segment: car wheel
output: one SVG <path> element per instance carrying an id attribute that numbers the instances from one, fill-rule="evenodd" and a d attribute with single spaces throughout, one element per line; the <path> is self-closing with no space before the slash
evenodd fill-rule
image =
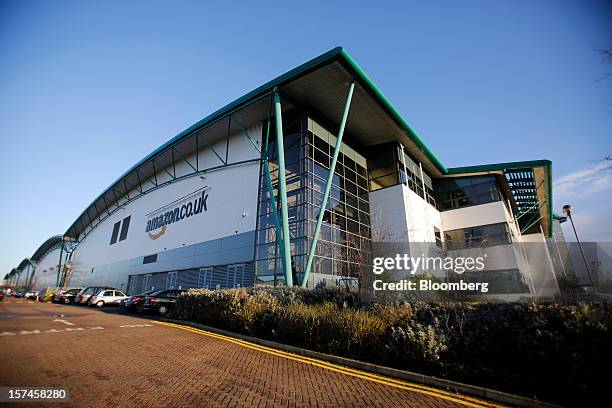
<path id="1" fill-rule="evenodd" d="M 163 305 L 159 307 L 158 311 L 160 315 L 166 315 L 168 313 L 169 309 L 167 306 L 163 306 Z"/>
<path id="2" fill-rule="evenodd" d="M 96 304 L 97 307 L 102 308 L 104 306 L 104 302 L 102 301 L 98 301 Z"/>
<path id="3" fill-rule="evenodd" d="M 69 304 L 70 303 L 70 299 L 69 298 L 65 298 L 67 299 L 64 299 L 64 304 Z"/>

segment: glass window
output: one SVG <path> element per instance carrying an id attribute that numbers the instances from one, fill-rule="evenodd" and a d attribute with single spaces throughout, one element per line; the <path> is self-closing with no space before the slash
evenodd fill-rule
<path id="1" fill-rule="evenodd" d="M 369 204 L 368 173 L 366 168 L 356 164 L 355 157 L 361 164 L 366 162 L 356 151 L 349 149 L 350 157 L 343 153 L 339 154 L 334 173 L 328 203 L 324 212 L 315 259 L 313 263 L 313 273 L 348 275 L 349 269 L 347 235 L 357 242 L 356 251 L 358 247 L 369 248 L 370 233 L 369 226 Z M 287 167 L 291 174 L 287 176 L 292 260 L 295 264 L 296 271 L 301 273 L 312 238 L 316 218 L 319 213 L 334 147 L 326 143 L 327 132 L 322 139 L 306 131 L 285 137 L 286 163 L 293 161 L 296 165 Z M 255 268 L 257 283 L 282 284 L 282 267 L 276 243 L 267 184 L 263 165 L 260 189 L 259 217 Z M 271 177 L 277 191 L 278 170 L 273 158 L 271 164 Z M 293 145 L 288 141 L 293 141 L 298 134 L 300 142 Z M 394 173 L 392 161 L 390 171 L 380 176 L 385 176 Z M 368 255 L 363 249 L 360 254 Z"/>
<path id="2" fill-rule="evenodd" d="M 314 139 L 314 146 L 326 154 L 329 155 L 329 147 L 328 143 L 319 137 L 315 136 Z"/>
<path id="3" fill-rule="evenodd" d="M 443 247 L 443 244 L 441 234 L 441 230 L 436 227 L 434 227 L 434 233 L 436 245 L 437 246 L 441 248 Z"/>
<path id="4" fill-rule="evenodd" d="M 511 240 L 507 224 L 503 223 L 495 224 L 485 225 L 453 230 L 449 230 L 445 232 L 446 244 L 449 249 L 459 249 L 475 247 L 491 246 L 509 244 Z"/>
<path id="5" fill-rule="evenodd" d="M 122 241 L 126 239 L 127 237 L 129 227 L 131 218 L 131 216 L 127 216 L 129 217 L 124 218 L 122 223 L 120 237 L 119 236 L 119 241 Z"/>
<path id="6" fill-rule="evenodd" d="M 347 206 L 346 209 L 346 215 L 347 219 L 358 220 L 359 219 L 358 210 L 355 209 L 349 206 Z"/>
<path id="7" fill-rule="evenodd" d="M 110 245 L 111 245 L 117 242 L 117 240 L 119 232 L 121 222 L 120 221 L 116 223 L 115 223 L 113 227 L 112 236 L 111 235 Z"/>
<path id="8" fill-rule="evenodd" d="M 330 164 L 330 160 L 329 156 L 318 149 L 314 148 L 314 160 L 324 166 L 328 168 Z"/>
<path id="9" fill-rule="evenodd" d="M 468 206 L 488 203 L 501 200 L 501 194 L 495 176 L 481 176 L 477 177 L 471 177 L 452 179 L 437 179 L 435 183 L 438 204 L 441 211 Z"/>

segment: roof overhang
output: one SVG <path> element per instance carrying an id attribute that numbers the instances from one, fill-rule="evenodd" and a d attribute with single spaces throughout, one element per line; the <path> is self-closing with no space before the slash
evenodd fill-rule
<path id="1" fill-rule="evenodd" d="M 76 241 L 87 226 L 110 215 L 110 208 L 119 207 L 119 197 L 127 195 L 130 187 L 138 185 L 141 180 L 155 174 L 155 163 L 158 169 L 172 162 L 176 153 L 186 156 L 198 147 L 193 138 L 200 132 L 206 132 L 206 137 L 217 138 L 233 126 L 228 117 L 237 117 L 242 125 L 248 127 L 268 115 L 272 92 L 278 90 L 283 99 L 283 111 L 289 110 L 296 106 L 314 109 L 324 117 L 332 131 L 338 127 L 341 119 L 349 84 L 355 81 L 355 87 L 345 132 L 345 140 L 366 147 L 392 141 L 400 142 L 412 158 L 422 163 L 424 169 L 433 177 L 442 177 L 449 174 L 473 171 L 478 173 L 495 170 L 483 170 L 482 167 L 494 167 L 500 165 L 478 166 L 467 168 L 447 169 L 431 151 L 390 102 L 347 52 L 342 47 L 337 47 L 311 60 L 259 87 L 208 116 L 174 137 L 134 165 L 116 180 L 85 209 L 63 235 Z M 549 188 L 547 195 L 551 197 Z"/>
<path id="2" fill-rule="evenodd" d="M 284 111 L 296 106 L 313 107 L 327 119 L 332 127 L 339 125 L 349 84 L 352 80 L 356 84 L 346 129 L 347 139 L 352 139 L 365 147 L 394 140 L 403 144 L 408 152 L 417 160 L 421 161 L 425 170 L 436 176 L 444 174 L 446 169 L 376 86 L 344 49 L 337 47 L 259 87 L 203 119 L 174 137 L 137 163 L 116 180 L 85 209 L 65 233 L 67 237 L 78 239 L 79 235 L 92 220 L 101 219 L 111 206 L 117 203 L 117 196 L 126 195 L 131 186 L 137 185 L 140 179 L 152 176 L 155 170 L 151 164 L 154 159 L 159 168 L 170 163 L 170 153 L 175 148 L 186 156 L 194 150 L 194 143 L 189 143 L 189 138 L 196 133 L 206 129 L 207 133 L 219 133 L 226 132 L 228 126 L 223 122 L 230 115 L 241 114 L 241 125 L 248 126 L 269 112 L 269 95 L 276 89 L 282 94 Z"/>

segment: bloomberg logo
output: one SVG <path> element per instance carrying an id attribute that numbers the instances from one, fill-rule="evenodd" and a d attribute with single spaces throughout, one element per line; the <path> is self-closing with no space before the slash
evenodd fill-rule
<path id="1" fill-rule="evenodd" d="M 167 232 L 167 226 L 207 211 L 207 202 L 208 196 L 207 192 L 208 186 L 198 190 L 170 203 L 151 213 L 147 214 L 148 219 L 146 225 L 145 232 L 148 233 L 150 239 L 157 239 Z M 159 229 L 161 229 L 157 232 L 153 232 Z"/>

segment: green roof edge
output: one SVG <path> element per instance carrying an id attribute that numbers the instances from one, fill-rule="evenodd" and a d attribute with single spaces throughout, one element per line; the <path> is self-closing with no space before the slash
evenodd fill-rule
<path id="1" fill-rule="evenodd" d="M 279 87 L 292 80 L 297 76 L 305 74 L 336 59 L 340 59 L 345 65 L 357 78 L 364 87 L 395 121 L 399 126 L 405 130 L 407 135 L 443 175 L 454 175 L 468 172 L 501 170 L 505 169 L 544 166 L 548 167 L 549 188 L 549 213 L 552 221 L 552 190 L 551 161 L 547 160 L 525 161 L 450 168 L 446 168 L 386 97 L 343 47 L 336 47 L 271 80 L 214 112 L 192 125 L 163 144 L 139 161 L 115 180 L 83 210 L 63 235 L 67 236 L 69 232 L 91 206 L 121 180 L 158 154 L 175 144 L 191 133 L 260 98 L 271 92 L 274 87 Z M 552 235 L 552 227 L 549 227 L 549 235 Z"/>
<path id="2" fill-rule="evenodd" d="M 323 65 L 337 57 L 342 51 L 342 47 L 337 47 L 301 65 L 266 83 L 221 108 L 192 125 L 169 140 L 150 153 L 122 174 L 98 195 L 77 217 L 64 234 L 66 237 L 70 230 L 75 226 L 77 222 L 93 204 L 116 184 L 139 167 L 155 156 L 173 145 L 192 132 L 217 120 L 251 102 L 267 94 L 275 87 L 280 86 L 294 77 L 305 72 L 313 70 L 320 65 Z"/>
<path id="3" fill-rule="evenodd" d="M 423 141 L 402 116 L 393 105 L 380 90 L 349 54 L 346 50 L 340 48 L 340 54 L 352 69 L 371 92 L 372 96 L 374 96 L 385 109 L 398 123 L 408 133 L 408 137 L 414 142 L 427 157 L 441 172 L 443 174 L 447 174 L 447 169 L 429 148 L 425 144 Z"/>
<path id="4" fill-rule="evenodd" d="M 552 185 L 552 162 L 549 160 L 544 159 L 540 160 L 514 162 L 500 163 L 480 165 L 448 168 L 447 175 L 457 175 L 465 173 L 488 171 L 496 171 L 510 169 L 530 168 L 537 167 L 545 167 L 546 169 L 548 185 L 548 190 L 547 211 L 549 215 L 549 219 L 547 235 L 548 237 L 552 236 L 553 204 Z"/>
<path id="5" fill-rule="evenodd" d="M 549 219 L 547 235 L 549 237 L 553 237 L 553 215 L 554 217 L 553 208 L 553 203 L 552 180 L 552 162 L 548 161 L 547 169 L 548 177 L 548 207 Z"/>
<path id="6" fill-rule="evenodd" d="M 545 167 L 553 165 L 550 160 L 543 159 L 541 160 L 524 161 L 514 162 L 510 162 L 489 164 L 469 166 L 448 168 L 446 174 L 451 175 L 474 172 L 490 171 L 494 171 L 510 169 L 515 169 L 535 167 Z"/>

